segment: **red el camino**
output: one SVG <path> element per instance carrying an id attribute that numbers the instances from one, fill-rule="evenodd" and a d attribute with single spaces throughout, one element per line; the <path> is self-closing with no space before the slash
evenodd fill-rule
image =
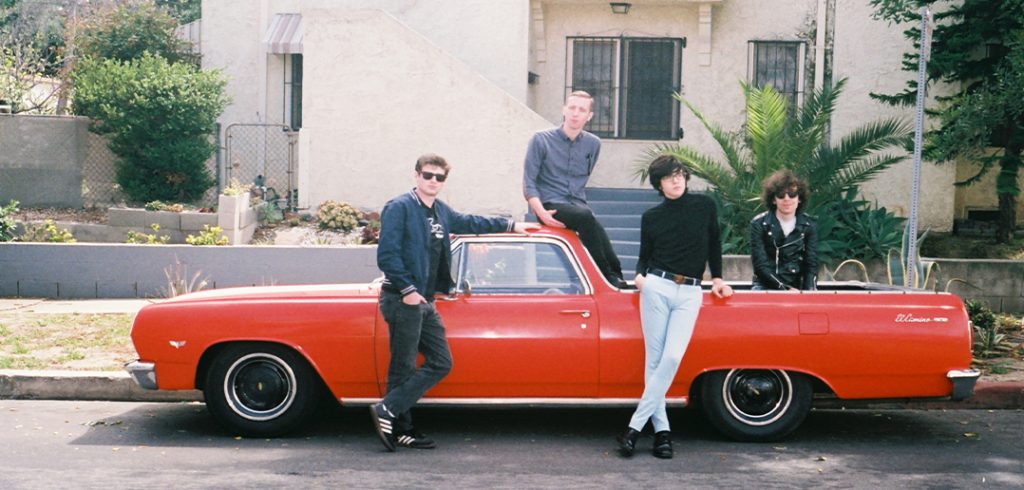
<path id="1" fill-rule="evenodd" d="M 735 439 L 760 441 L 783 438 L 802 423 L 815 396 L 843 399 L 931 398 L 959 400 L 970 396 L 979 373 L 971 368 L 971 331 L 961 299 L 951 294 L 850 283 L 831 283 L 814 292 L 745 291 L 740 283 L 730 299 L 705 297 L 693 338 L 668 397 L 675 404 L 698 403 L 718 430 Z M 643 391 L 643 350 L 636 291 L 615 289 L 604 280 L 574 233 L 547 229 L 528 235 L 460 236 L 454 241 L 453 276 L 459 286 L 451 296 L 438 299 L 454 359 L 454 369 L 420 403 L 568 404 L 634 405 Z M 142 388 L 166 390 L 201 389 L 212 415 L 232 433 L 257 436 L 281 435 L 305 422 L 326 389 L 342 404 L 369 404 L 384 395 L 388 360 L 388 329 L 378 309 L 378 284 L 236 288 L 188 294 L 144 307 L 136 317 L 131 335 L 140 358 L 126 367 Z"/>

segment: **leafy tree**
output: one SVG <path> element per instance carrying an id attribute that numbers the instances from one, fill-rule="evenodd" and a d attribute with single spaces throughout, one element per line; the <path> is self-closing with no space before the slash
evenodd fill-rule
<path id="1" fill-rule="evenodd" d="M 147 54 L 138 59 L 126 62 L 114 60 L 83 60 L 74 72 L 75 91 L 74 112 L 93 119 L 92 131 L 110 136 L 110 148 L 119 158 L 116 168 L 118 183 L 131 199 L 143 202 L 158 200 L 189 202 L 199 199 L 214 183 L 204 163 L 214 154 L 215 146 L 211 139 L 217 118 L 227 106 L 228 99 L 224 92 L 226 82 L 222 74 L 216 71 L 203 72 L 186 63 L 168 63 L 164 58 Z"/>
<path id="2" fill-rule="evenodd" d="M 762 181 L 777 169 L 788 168 L 806 179 L 812 191 L 806 209 L 811 214 L 826 205 L 834 205 L 819 217 L 820 246 L 825 257 L 835 257 L 852 251 L 842 246 L 844 223 L 837 218 L 845 214 L 855 222 L 860 214 L 873 212 L 867 202 L 853 199 L 858 186 L 887 168 L 905 159 L 905 155 L 879 154 L 883 150 L 904 144 L 911 133 L 908 125 L 897 119 L 886 119 L 862 125 L 834 143 L 830 143 L 829 124 L 846 80 L 842 79 L 809 94 L 801 107 L 789 112 L 786 99 L 771 87 L 757 88 L 742 84 L 746 100 L 746 123 L 741 134 L 730 133 L 706 118 L 701 111 L 677 94 L 676 98 L 686 105 L 708 131 L 721 148 L 725 158 L 724 163 L 692 147 L 670 144 L 654 146 L 649 156 L 668 154 L 675 156 L 697 176 L 709 183 L 721 205 L 724 230 L 736 252 L 748 251 L 747 227 L 751 218 L 764 209 L 760 198 Z M 646 179 L 646 163 L 640 163 L 635 170 L 639 179 Z M 878 235 L 899 243 L 898 228 L 896 234 L 879 231 Z M 870 215 L 868 228 L 888 221 Z M 852 248 L 853 254 L 863 256 L 864 252 Z M 882 209 L 890 223 L 893 217 Z"/>
<path id="3" fill-rule="evenodd" d="M 174 32 L 179 22 L 166 11 L 158 6 L 151 0 L 133 0 L 97 9 L 83 20 L 77 31 L 75 42 L 81 57 L 127 61 L 141 58 L 145 52 L 163 57 L 171 62 L 193 61 L 186 42 L 178 38 Z"/>
<path id="4" fill-rule="evenodd" d="M 14 0 L 1 0 L 0 5 L 0 103 L 7 103 L 13 113 L 52 113 L 56 110 L 58 96 L 62 87 L 59 81 L 52 79 L 58 75 L 63 62 L 63 32 L 64 14 L 61 2 L 30 2 Z"/>
<path id="5" fill-rule="evenodd" d="M 999 205 L 999 220 L 995 241 L 1008 242 L 1016 225 L 1016 198 L 1020 194 L 1019 175 L 1024 138 L 1024 111 L 1021 102 L 1024 63 L 1024 0 L 966 0 L 962 2 L 940 2 L 933 0 L 871 0 L 877 18 L 893 22 L 907 22 L 911 26 L 903 33 L 915 42 L 913 51 L 904 54 L 903 69 L 916 73 L 918 69 L 920 6 L 929 4 L 934 11 L 936 24 L 927 71 L 927 83 L 943 82 L 956 89 L 952 95 L 936 98 L 937 106 L 928 111 L 939 124 L 926 134 L 925 157 L 938 162 L 946 162 L 963 157 L 978 165 L 978 173 L 956 185 L 970 185 L 997 167 L 996 189 Z M 891 95 L 871 94 L 876 98 L 892 104 L 911 105 L 916 101 L 917 79 L 911 79 L 901 93 Z"/>
<path id="6" fill-rule="evenodd" d="M 156 0 L 156 4 L 164 9 L 181 24 L 187 24 L 200 18 L 201 14 L 201 0 Z"/>

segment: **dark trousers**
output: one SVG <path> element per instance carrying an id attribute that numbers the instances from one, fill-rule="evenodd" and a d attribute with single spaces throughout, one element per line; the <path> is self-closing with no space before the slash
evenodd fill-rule
<path id="1" fill-rule="evenodd" d="M 413 426 L 410 410 L 425 393 L 443 379 L 452 369 L 452 359 L 445 333 L 445 328 L 433 302 L 416 305 L 406 305 L 399 294 L 383 291 L 381 295 L 381 311 L 389 329 L 390 359 L 387 376 L 387 393 L 383 400 L 384 405 L 391 413 L 396 415 L 395 432 L 399 434 L 411 430 Z M 417 369 L 417 353 L 422 353 L 426 361 Z"/>
<path id="2" fill-rule="evenodd" d="M 615 253 L 605 230 L 597 221 L 592 211 L 587 207 L 564 203 L 544 203 L 545 209 L 557 211 L 553 217 L 578 233 L 583 244 L 594 259 L 599 269 L 606 278 L 622 278 L 621 264 Z"/>

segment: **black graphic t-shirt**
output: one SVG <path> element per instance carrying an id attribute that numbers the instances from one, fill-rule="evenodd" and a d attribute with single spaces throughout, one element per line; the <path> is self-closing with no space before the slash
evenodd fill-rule
<path id="1" fill-rule="evenodd" d="M 445 232 L 435 210 L 432 206 L 428 207 L 424 205 L 424 209 L 426 213 L 428 225 L 430 229 L 428 241 L 429 267 L 429 276 L 427 279 L 427 290 L 424 295 L 428 301 L 433 301 L 433 293 L 435 291 L 443 246 L 443 240 Z"/>

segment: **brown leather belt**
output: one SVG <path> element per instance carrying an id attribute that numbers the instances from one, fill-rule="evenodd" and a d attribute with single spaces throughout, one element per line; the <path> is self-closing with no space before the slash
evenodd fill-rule
<path id="1" fill-rule="evenodd" d="M 694 286 L 701 286 L 701 280 L 696 278 L 678 274 L 676 274 L 655 268 L 648 268 L 648 274 L 652 274 L 669 280 L 674 282 L 677 284 L 682 284 Z"/>

